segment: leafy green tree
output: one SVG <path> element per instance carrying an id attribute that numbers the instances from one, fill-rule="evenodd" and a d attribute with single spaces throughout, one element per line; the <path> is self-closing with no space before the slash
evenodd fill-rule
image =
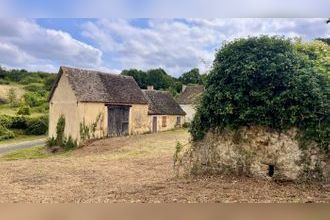
<path id="1" fill-rule="evenodd" d="M 215 128 L 237 128 L 241 126 L 259 125 L 281 130 L 296 127 L 301 131 L 301 137 L 306 140 L 316 140 L 323 149 L 329 150 L 330 134 L 330 121 L 329 84 L 326 83 L 325 76 L 316 72 L 312 62 L 302 55 L 289 40 L 283 38 L 262 36 L 236 40 L 226 44 L 217 52 L 213 67 L 208 77 L 206 88 L 190 129 L 194 140 L 201 139 L 208 130 Z"/>
<path id="2" fill-rule="evenodd" d="M 197 68 L 195 68 L 187 72 L 183 73 L 181 77 L 179 77 L 179 80 L 184 84 L 202 84 L 203 82 L 202 77 L 199 72 L 199 69 Z"/>
<path id="3" fill-rule="evenodd" d="M 165 90 L 169 88 L 172 84 L 174 81 L 174 79 L 169 75 L 161 68 L 157 68 L 159 69 L 152 69 L 147 71 L 147 84 L 149 85 L 153 85 L 156 90 L 161 89 Z"/>
<path id="4" fill-rule="evenodd" d="M 128 76 L 132 76 L 138 84 L 140 88 L 145 89 L 147 88 L 148 80 L 147 73 L 141 70 L 133 69 L 129 69 L 131 70 L 124 70 L 120 73 L 123 75 Z"/>

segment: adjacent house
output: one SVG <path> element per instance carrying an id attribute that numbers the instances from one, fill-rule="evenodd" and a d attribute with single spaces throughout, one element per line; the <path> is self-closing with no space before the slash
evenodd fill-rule
<path id="1" fill-rule="evenodd" d="M 56 128 L 58 121 L 62 115 L 65 119 L 64 137 L 70 137 L 80 143 L 88 139 L 106 137 L 139 134 L 168 130 L 182 125 L 185 113 L 172 97 L 170 93 L 152 90 L 142 91 L 136 82 L 133 77 L 67 67 L 61 67 L 56 80 L 49 97 L 49 137 L 56 137 Z"/>
<path id="2" fill-rule="evenodd" d="M 66 120 L 64 134 L 67 138 L 70 136 L 79 142 L 87 136 L 90 138 L 98 138 L 106 136 L 116 136 L 145 133 L 150 131 L 150 123 L 148 113 L 148 101 L 136 82 L 132 77 L 87 70 L 78 69 L 66 67 L 61 67 L 55 84 L 49 96 L 49 137 L 56 137 L 56 126 L 59 118 L 62 114 Z"/>
<path id="3" fill-rule="evenodd" d="M 198 97 L 204 92 L 204 87 L 199 85 L 194 85 L 192 86 L 184 86 L 183 85 L 181 94 L 178 96 L 177 101 L 182 109 L 186 112 L 185 122 L 191 122 L 195 114 L 195 107 L 197 103 L 196 102 L 198 101 Z"/>
<path id="4" fill-rule="evenodd" d="M 168 130 L 178 127 L 181 127 L 184 122 L 184 118 L 186 114 L 180 106 L 174 99 L 169 92 L 165 91 L 160 91 L 154 90 L 152 86 L 148 86 L 148 90 L 143 90 L 143 94 L 144 93 L 149 105 L 148 113 L 151 124 L 151 132 L 156 132 Z"/>

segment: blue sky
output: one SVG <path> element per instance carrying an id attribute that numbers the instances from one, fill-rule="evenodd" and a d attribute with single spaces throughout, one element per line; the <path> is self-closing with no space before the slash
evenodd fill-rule
<path id="1" fill-rule="evenodd" d="M 326 18 L 280 19 L 267 19 L 263 18 L 249 19 L 242 18 L 238 19 L 226 19 L 222 18 L 214 19 L 122 19 L 81 19 L 77 18 L 59 19 L 53 18 L 43 19 L 21 18 L 0 18 L 0 65 L 7 68 L 24 68 L 30 70 L 35 70 L 57 72 L 60 65 L 64 65 L 101 70 L 118 73 L 123 69 L 132 68 L 146 69 L 162 67 L 172 75 L 177 76 L 192 68 L 197 67 L 204 72 L 208 71 L 213 61 L 215 50 L 221 47 L 222 43 L 241 37 L 266 35 L 277 35 L 289 37 L 300 37 L 304 40 L 311 40 L 318 37 L 330 37 L 330 26 L 325 23 Z"/>

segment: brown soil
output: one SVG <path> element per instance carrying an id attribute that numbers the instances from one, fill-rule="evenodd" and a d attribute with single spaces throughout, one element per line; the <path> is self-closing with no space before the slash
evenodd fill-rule
<path id="1" fill-rule="evenodd" d="M 89 203 L 102 202 L 214 202 L 330 202 L 330 186 L 314 185 L 305 185 L 290 183 L 279 183 L 263 180 L 257 180 L 245 177 L 227 177 L 229 176 L 179 178 L 174 175 L 172 157 L 177 141 L 184 143 L 188 141 L 188 134 L 184 129 L 162 133 L 137 136 L 116 138 L 97 141 L 76 151 L 70 155 L 62 156 L 56 156 L 46 159 L 11 161 L 0 161 L 0 202 L 85 202 Z"/>

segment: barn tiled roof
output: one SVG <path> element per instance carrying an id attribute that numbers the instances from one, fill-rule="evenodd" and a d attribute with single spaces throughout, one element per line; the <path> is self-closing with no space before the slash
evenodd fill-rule
<path id="1" fill-rule="evenodd" d="M 153 90 L 143 90 L 143 92 L 149 104 L 149 115 L 186 115 L 186 114 L 182 109 L 180 106 L 169 93 L 169 92 Z"/>
<path id="2" fill-rule="evenodd" d="M 193 104 L 196 98 L 203 93 L 204 89 L 204 87 L 202 86 L 186 86 L 186 87 L 182 93 L 178 96 L 177 101 L 180 104 Z"/>
<path id="3" fill-rule="evenodd" d="M 49 98 L 50 100 L 59 80 L 64 73 L 67 76 L 70 84 L 79 102 L 100 102 L 112 104 L 148 104 L 148 103 L 143 93 L 137 84 L 133 77 L 128 76 L 124 76 L 116 74 L 105 73 L 96 71 L 73 68 L 65 67 L 61 67 L 59 73 L 57 81 L 54 86 Z"/>

